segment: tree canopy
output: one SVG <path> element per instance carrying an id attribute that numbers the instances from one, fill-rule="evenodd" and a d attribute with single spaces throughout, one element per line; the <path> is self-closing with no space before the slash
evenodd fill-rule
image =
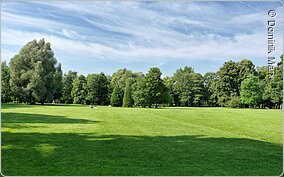
<path id="1" fill-rule="evenodd" d="M 14 99 L 32 104 L 34 104 L 36 101 L 42 104 L 47 101 L 53 100 L 56 94 L 58 87 L 58 83 L 61 82 L 60 78 L 62 74 L 60 64 L 57 64 L 57 61 L 51 48 L 50 44 L 43 39 L 42 39 L 37 42 L 36 40 L 29 42 L 21 49 L 19 53 L 12 58 L 10 62 L 11 88 L 12 86 L 13 91 L 12 91 Z"/>
<path id="2" fill-rule="evenodd" d="M 60 62 L 58 63 L 51 48 L 51 44 L 42 39 L 38 41 L 34 40 L 29 42 L 11 59 L 9 65 L 4 60 L 1 64 L 1 71 L 2 75 L 1 84 L 1 96 L 2 102 L 8 102 L 12 101 L 16 102 L 33 104 L 38 103 L 44 104 L 45 102 L 87 104 L 120 106 L 127 107 L 146 107 L 173 106 L 218 106 L 237 107 L 280 108 L 283 101 L 283 55 L 280 56 L 280 60 L 275 69 L 275 74 L 273 78 L 268 77 L 268 70 L 267 66 L 255 66 L 251 60 L 244 59 L 237 62 L 231 60 L 226 62 L 215 72 L 208 72 L 203 75 L 195 71 L 192 67 L 188 66 L 183 67 L 176 70 L 173 76 L 163 76 L 161 70 L 156 67 L 150 68 L 146 75 L 141 72 L 134 72 L 125 68 L 119 69 L 111 75 L 106 75 L 102 72 L 85 75 L 79 75 L 74 71 L 69 71 L 63 75 Z"/>

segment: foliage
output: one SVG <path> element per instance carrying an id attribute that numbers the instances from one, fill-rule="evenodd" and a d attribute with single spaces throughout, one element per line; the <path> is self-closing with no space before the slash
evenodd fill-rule
<path id="1" fill-rule="evenodd" d="M 264 95 L 264 99 L 268 99 L 274 104 L 278 107 L 280 107 L 282 105 L 283 99 L 283 74 L 281 73 L 276 73 L 275 75 L 270 81 L 268 85 L 266 85 Z"/>
<path id="2" fill-rule="evenodd" d="M 46 101 L 52 100 L 57 96 L 58 86 L 58 82 L 60 82 L 60 65 L 57 66 L 57 60 L 55 59 L 53 51 L 51 50 L 50 43 L 44 41 L 44 39 L 42 39 L 37 42 L 36 40 L 29 42 L 21 49 L 19 53 L 12 58 L 10 63 L 11 85 L 13 89 L 13 97 L 15 101 L 23 102 L 27 102 L 32 104 L 39 101 L 42 105 Z"/>
<path id="3" fill-rule="evenodd" d="M 133 78 L 136 76 L 131 72 L 133 71 L 127 70 L 125 67 L 124 69 L 120 69 L 116 72 L 112 74 L 112 78 L 110 83 L 110 87 L 114 92 L 114 88 L 117 87 L 117 94 L 121 94 L 119 95 L 117 95 L 116 99 L 121 99 L 116 101 L 120 103 L 121 103 L 120 106 L 122 105 L 124 95 L 123 95 L 125 90 L 126 84 L 127 79 L 129 78 Z"/>
<path id="4" fill-rule="evenodd" d="M 63 88 L 63 83 L 62 81 L 63 77 L 63 73 L 61 67 L 61 66 L 60 62 L 56 68 L 56 70 L 54 76 L 54 81 L 53 79 L 55 92 L 54 94 L 54 98 L 52 99 L 56 100 L 60 100 L 61 96 L 62 98 Z"/>
<path id="5" fill-rule="evenodd" d="M 111 97 L 111 105 L 116 107 L 121 106 L 122 106 L 122 94 L 123 90 L 118 86 L 116 86 L 113 90 Z"/>
<path id="6" fill-rule="evenodd" d="M 190 80 L 192 83 L 191 94 L 192 92 L 191 98 L 192 96 L 192 105 L 195 106 L 201 106 L 204 101 L 204 95 L 203 97 L 204 87 L 204 80 L 202 75 L 198 73 L 194 73 L 190 74 Z"/>
<path id="7" fill-rule="evenodd" d="M 261 94 L 263 89 L 261 83 L 260 79 L 258 77 L 251 74 L 241 83 L 241 99 L 242 103 L 246 104 L 250 106 L 259 105 L 259 102 L 260 104 L 262 98 L 262 94 Z"/>
<path id="8" fill-rule="evenodd" d="M 240 108 L 242 105 L 240 98 L 241 97 L 235 96 L 231 96 L 231 99 L 230 97 L 229 101 L 226 102 L 226 106 L 233 108 Z"/>
<path id="9" fill-rule="evenodd" d="M 78 104 L 83 104 L 85 103 L 85 99 L 87 94 L 86 89 L 86 79 L 84 75 L 80 75 L 74 80 L 72 89 L 71 94 L 71 95 L 74 99 L 73 103 Z"/>
<path id="10" fill-rule="evenodd" d="M 203 77 L 204 79 L 204 94 L 203 92 L 204 98 L 204 105 L 209 106 L 216 106 L 217 102 L 212 95 L 213 93 L 214 92 L 210 89 L 212 85 L 215 81 L 217 77 L 217 74 L 213 72 L 209 72 L 205 73 Z"/>
<path id="11" fill-rule="evenodd" d="M 77 72 L 73 71 L 69 70 L 67 74 L 66 72 L 63 77 L 63 88 L 61 100 L 64 103 L 69 103 L 67 104 L 73 103 L 73 98 L 71 94 L 72 89 L 73 85 L 73 81 L 77 78 Z"/>
<path id="12" fill-rule="evenodd" d="M 1 101 L 4 103 L 9 102 L 11 99 L 11 92 L 10 79 L 10 75 L 9 68 L 6 63 L 6 61 L 3 61 L 1 64 Z"/>
<path id="13" fill-rule="evenodd" d="M 152 107 L 153 104 L 157 109 L 158 105 L 158 104 L 167 103 L 168 99 L 167 97 L 168 95 L 166 94 L 167 90 L 166 86 L 164 84 L 162 79 L 161 78 L 162 73 L 161 72 L 158 68 L 154 67 L 155 68 L 150 68 L 150 70 L 148 72 L 145 77 L 145 88 L 144 92 L 146 92 L 146 98 L 148 106 L 151 107 Z"/>
<path id="14" fill-rule="evenodd" d="M 146 84 L 145 79 L 144 77 L 139 77 L 141 78 L 137 78 L 136 82 L 132 85 L 133 94 L 134 106 L 139 106 L 146 107 L 147 103 L 147 93 L 145 92 L 146 88 Z"/>
<path id="15" fill-rule="evenodd" d="M 132 92 L 131 87 L 134 81 L 133 79 L 129 78 L 126 82 L 126 86 L 123 99 L 123 107 L 132 107 L 134 103 L 134 101 L 132 97 Z"/>
<path id="16" fill-rule="evenodd" d="M 43 39 L 39 41 L 34 40 L 28 43 L 21 49 L 19 53 L 12 58 L 8 67 L 4 61 L 1 65 L 2 77 L 1 87 L 2 95 L 2 102 L 16 101 L 15 102 L 34 104 L 37 103 L 54 102 L 105 105 L 121 106 L 128 107 L 139 106 L 143 107 L 174 106 L 216 106 L 239 107 L 245 106 L 258 107 L 281 108 L 283 95 L 282 91 L 283 85 L 283 55 L 280 56 L 280 61 L 275 68 L 275 76 L 272 78 L 268 78 L 267 66 L 255 67 L 252 61 L 245 59 L 238 62 L 230 61 L 224 63 L 217 72 L 209 72 L 202 75 L 194 71 L 192 67 L 187 66 L 177 69 L 172 77 L 168 76 L 162 78 L 162 74 L 159 68 L 150 68 L 149 72 L 145 75 L 141 72 L 133 72 L 125 68 L 119 69 L 110 76 L 103 73 L 95 74 L 89 74 L 86 78 L 82 75 L 77 78 L 77 72 L 71 71 L 63 75 L 61 68 L 61 64 L 57 62 L 51 49 L 50 44 Z"/>
<path id="17" fill-rule="evenodd" d="M 192 83 L 190 77 L 190 75 L 194 73 L 194 72 L 193 68 L 187 66 L 183 69 L 181 68 L 177 70 L 176 71 L 173 76 L 173 89 L 176 94 L 177 92 L 177 94 L 182 105 L 186 106 L 190 106 L 193 101 L 192 94 L 193 96 L 192 89 Z"/>
<path id="18" fill-rule="evenodd" d="M 105 105 L 109 104 L 108 96 L 108 92 L 109 84 L 107 77 L 103 74 L 105 73 L 102 73 L 98 74 L 90 74 L 87 76 L 86 93 L 87 91 L 86 101 L 89 103 L 87 104 Z"/>

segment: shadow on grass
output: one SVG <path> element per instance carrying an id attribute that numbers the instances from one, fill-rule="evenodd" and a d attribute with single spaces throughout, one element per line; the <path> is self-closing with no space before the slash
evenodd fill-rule
<path id="1" fill-rule="evenodd" d="M 8 103 L 1 103 L 1 108 L 4 109 L 8 109 L 23 108 L 30 108 L 35 105 L 20 104 Z"/>
<path id="2" fill-rule="evenodd" d="M 73 124 L 77 123 L 82 124 L 97 123 L 101 121 L 99 121 L 91 120 L 75 118 L 69 118 L 62 116 L 56 116 L 40 114 L 34 114 L 16 113 L 8 113 L 2 112 L 1 115 L 1 119 L 3 124 L 8 123 L 46 123 L 59 124 L 63 124 L 67 123 L 69 124 Z"/>
<path id="3" fill-rule="evenodd" d="M 66 107 L 70 106 L 83 107 L 88 107 L 88 105 L 76 104 L 61 104 L 45 103 L 44 105 L 38 104 L 31 105 L 27 104 L 11 103 L 1 103 L 1 108 L 4 109 L 8 109 L 23 108 L 31 108 L 41 106 L 55 106 L 62 107 L 62 106 Z"/>
<path id="4" fill-rule="evenodd" d="M 282 146 L 260 141 L 242 138 L 211 138 L 199 136 L 137 136 L 113 135 L 99 136 L 95 134 L 52 133 L 48 134 L 32 133 L 16 133 L 2 132 L 2 173 L 5 175 L 24 175 L 38 175 L 42 176 L 51 175 L 63 175 L 67 176 L 72 175 L 82 175 L 86 176 L 91 175 L 233 175 L 269 175 L 274 176 L 279 175 L 282 171 Z"/>

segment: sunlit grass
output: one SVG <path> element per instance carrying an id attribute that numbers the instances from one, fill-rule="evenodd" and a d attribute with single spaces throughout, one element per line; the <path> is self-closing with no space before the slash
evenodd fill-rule
<path id="1" fill-rule="evenodd" d="M 50 105 L 35 105 L 31 106 L 23 105 L 2 105 L 2 172 L 6 175 L 279 175 L 282 171 L 282 114 L 281 110 L 212 108 L 171 108 L 153 109 L 131 108 L 98 107 L 98 109 L 91 109 L 87 106 L 77 105 L 62 105 L 58 106 Z"/>

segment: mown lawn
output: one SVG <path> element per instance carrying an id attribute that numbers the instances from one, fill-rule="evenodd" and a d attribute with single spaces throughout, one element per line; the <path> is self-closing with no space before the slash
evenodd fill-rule
<path id="1" fill-rule="evenodd" d="M 87 106 L 75 105 L 36 105 L 32 106 L 24 105 L 8 105 L 2 104 L 2 174 L 7 175 L 67 175 L 181 175 L 279 175 L 282 171 L 282 111 L 276 110 L 240 109 L 216 108 L 173 108 L 153 109 L 131 108 L 97 107 L 99 109 L 91 109 Z"/>

